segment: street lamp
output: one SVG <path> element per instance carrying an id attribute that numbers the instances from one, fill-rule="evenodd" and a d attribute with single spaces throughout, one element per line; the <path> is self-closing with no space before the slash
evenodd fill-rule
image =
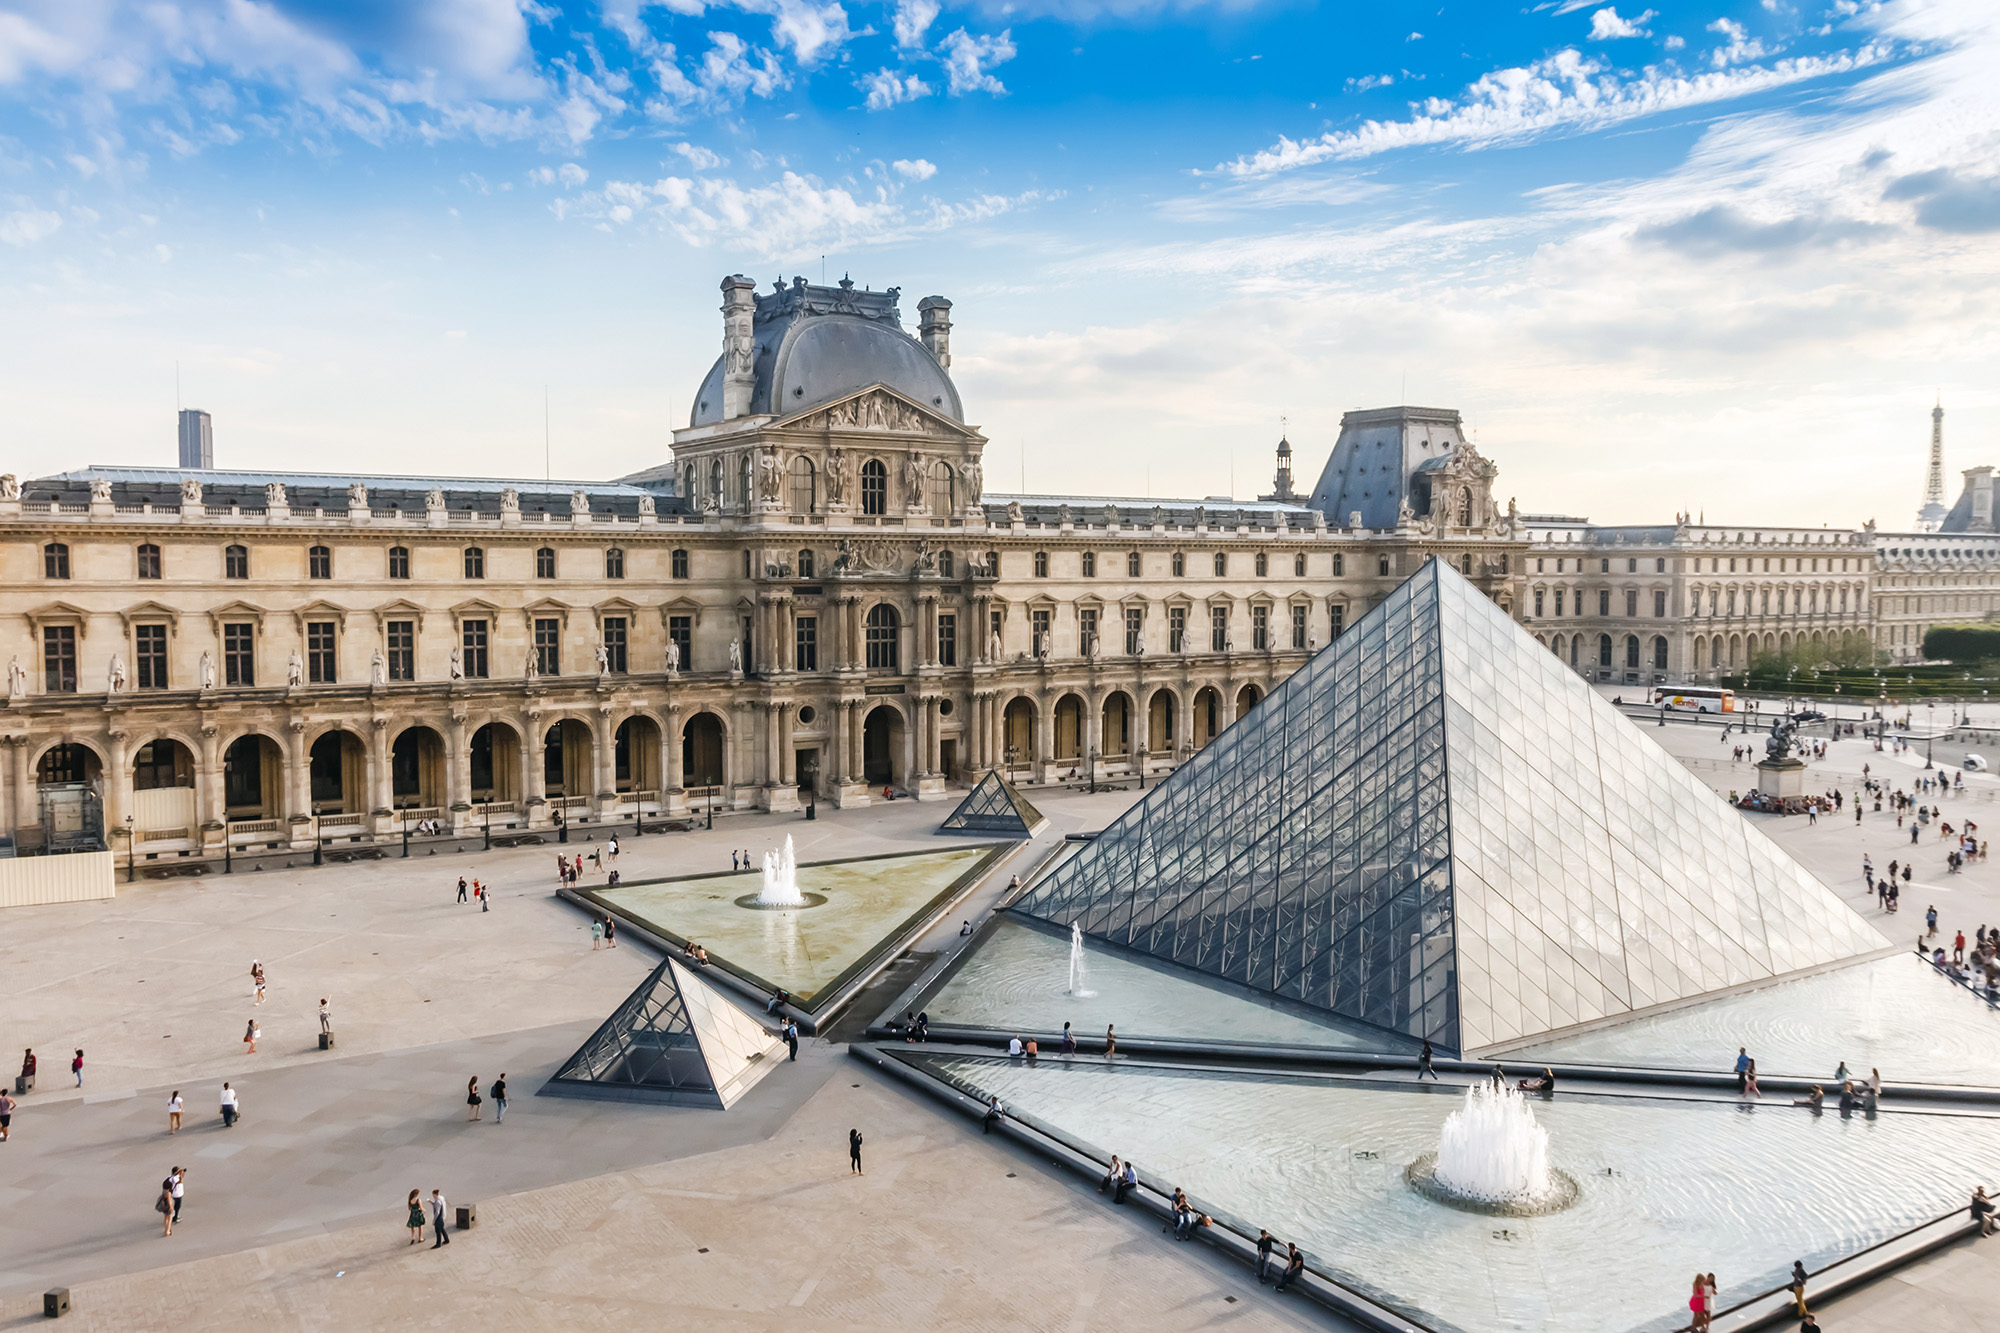
<path id="1" fill-rule="evenodd" d="M 705 789 L 708 793 L 706 825 L 707 829 L 712 830 L 713 826 L 713 816 L 718 787 L 712 785 Z"/>
<path id="2" fill-rule="evenodd" d="M 1927 702 L 1927 748 L 1925 770 L 1932 769 L 1932 750 L 1934 743 L 1934 702 Z"/>
<path id="3" fill-rule="evenodd" d="M 1098 748 L 1092 747 L 1087 750 L 1087 763 L 1090 794 L 1095 794 L 1095 781 L 1094 777 L 1095 765 L 1099 757 Z"/>
<path id="4" fill-rule="evenodd" d="M 402 858 L 406 860 L 409 856 L 410 830 L 408 807 L 403 807 L 402 812 Z"/>
<path id="5" fill-rule="evenodd" d="M 491 799 L 490 795 L 482 801 L 483 821 L 483 850 L 490 850 L 491 846 L 490 835 L 490 813 Z"/>
<path id="6" fill-rule="evenodd" d="M 136 843 L 134 821 L 134 815 L 128 814 L 124 820 L 126 827 L 125 832 L 128 842 L 128 869 L 127 880 L 128 884 L 133 883 L 135 875 L 135 859 Z"/>
<path id="7" fill-rule="evenodd" d="M 803 775 L 808 793 L 808 806 L 805 817 L 807 821 L 816 821 L 816 804 L 818 769 L 817 761 L 805 768 Z"/>

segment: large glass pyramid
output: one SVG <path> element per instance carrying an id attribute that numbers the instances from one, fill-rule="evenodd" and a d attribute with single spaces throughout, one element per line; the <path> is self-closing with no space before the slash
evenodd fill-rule
<path id="1" fill-rule="evenodd" d="M 656 1101 L 728 1108 L 774 1065 L 779 1038 L 673 959 L 668 957 L 541 1089 L 553 1095 Z"/>
<path id="2" fill-rule="evenodd" d="M 1017 903 L 1015 910 L 1160 958 L 1460 1052 L 1479 1054 L 1548 1033 L 1879 951 L 1887 941 L 1453 571 L 1434 560 Z"/>
<path id="3" fill-rule="evenodd" d="M 1017 789 L 1000 777 L 997 771 L 990 769 L 939 827 L 939 832 L 958 832 L 1029 837 L 1046 823 L 1046 818 Z"/>

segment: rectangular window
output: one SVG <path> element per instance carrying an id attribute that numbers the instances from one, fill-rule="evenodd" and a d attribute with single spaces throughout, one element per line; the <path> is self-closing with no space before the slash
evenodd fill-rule
<path id="1" fill-rule="evenodd" d="M 1257 552 L 1254 559 L 1254 572 L 1257 577 L 1265 577 L 1268 573 L 1268 555 L 1263 552 Z"/>
<path id="2" fill-rule="evenodd" d="M 1270 647 L 1269 624 L 1269 607 L 1259 605 L 1251 607 L 1253 641 L 1252 646 L 1254 650 L 1263 651 Z"/>
<path id="3" fill-rule="evenodd" d="M 414 622 L 406 620 L 387 621 L 384 628 L 387 675 L 390 681 L 412 681 L 416 679 L 414 665 Z"/>
<path id="4" fill-rule="evenodd" d="M 676 646 L 678 669 L 693 670 L 692 663 L 691 641 L 692 633 L 692 617 L 687 615 L 675 615 L 668 618 L 668 638 Z"/>
<path id="5" fill-rule="evenodd" d="M 225 624 L 223 628 L 224 680 L 226 685 L 247 687 L 255 684 L 254 624 Z"/>
<path id="6" fill-rule="evenodd" d="M 1228 568 L 1228 557 L 1226 552 L 1216 552 L 1213 558 L 1213 569 L 1216 577 L 1226 577 Z"/>
<path id="7" fill-rule="evenodd" d="M 1098 635 L 1098 611 L 1091 608 L 1084 608 L 1079 611 L 1080 648 L 1087 657 L 1092 651 Z"/>
<path id="8" fill-rule="evenodd" d="M 795 621 L 795 670 L 802 672 L 817 672 L 817 616 L 796 616 Z"/>
<path id="9" fill-rule="evenodd" d="M 1557 589 L 1554 593 L 1554 613 L 1557 618 L 1561 618 L 1564 614 L 1565 590 Z"/>
<path id="10" fill-rule="evenodd" d="M 560 653 L 561 623 L 559 618 L 537 618 L 534 622 L 534 647 L 538 674 L 546 676 L 560 676 Z"/>
<path id="11" fill-rule="evenodd" d="M 1033 554 L 1033 569 L 1034 577 L 1045 579 L 1048 575 L 1048 557 L 1046 552 L 1038 551 Z"/>
<path id="12" fill-rule="evenodd" d="M 1175 606 L 1168 609 L 1169 638 L 1168 651 L 1178 655 L 1185 651 L 1185 645 L 1187 625 L 1187 608 Z"/>
<path id="13" fill-rule="evenodd" d="M 465 548 L 463 555 L 463 570 L 465 579 L 484 579 L 484 556 L 483 549 L 475 547 Z"/>
<path id="14" fill-rule="evenodd" d="M 1050 636 L 1050 612 L 1046 609 L 1037 609 L 1032 612 L 1033 646 L 1037 657 L 1046 655 L 1051 651 Z"/>
<path id="15" fill-rule="evenodd" d="M 49 693 L 75 693 L 78 689 L 76 643 L 76 628 L 72 626 L 45 626 L 43 632 L 45 676 L 45 691 Z"/>
<path id="16" fill-rule="evenodd" d="M 65 543 L 51 543 L 44 546 L 45 577 L 52 579 L 68 579 L 70 575 L 69 550 Z"/>
<path id="17" fill-rule="evenodd" d="M 167 635 L 169 627 L 158 624 L 143 624 L 134 627 L 135 675 L 137 687 L 143 689 L 168 689 Z"/>
<path id="18" fill-rule="evenodd" d="M 1211 626 L 1211 651 L 1218 652 L 1226 651 L 1228 638 L 1227 609 L 1222 607 L 1213 607 L 1210 614 Z"/>
<path id="19" fill-rule="evenodd" d="M 1307 568 L 1307 560 L 1305 554 L 1301 553 L 1295 556 L 1294 567 L 1295 577 L 1305 577 Z"/>
<path id="20" fill-rule="evenodd" d="M 483 619 L 469 619 L 462 622 L 461 630 L 462 656 L 461 668 L 466 679 L 486 679 L 489 674 L 488 651 L 488 622 Z"/>
<path id="21" fill-rule="evenodd" d="M 1305 604 L 1294 604 L 1291 609 L 1292 615 L 1292 648 L 1303 649 L 1307 647 L 1307 620 L 1309 609 Z"/>
<path id="22" fill-rule="evenodd" d="M 1171 556 L 1171 572 L 1174 577 L 1185 577 L 1185 553 L 1176 551 Z"/>
<path id="23" fill-rule="evenodd" d="M 1136 655 L 1139 651 L 1139 641 L 1143 631 L 1143 614 L 1138 608 L 1127 608 L 1125 612 L 1125 654 Z"/>
<path id="24" fill-rule="evenodd" d="M 543 547 L 536 550 L 536 578 L 541 579 L 553 579 L 557 577 L 556 554 L 553 548 Z"/>
<path id="25" fill-rule="evenodd" d="M 1329 606 L 1330 624 L 1330 634 L 1333 639 L 1339 638 L 1344 629 L 1344 605 L 1335 604 Z"/>
<path id="26" fill-rule="evenodd" d="M 1081 557 L 1081 572 L 1083 577 L 1096 577 L 1096 556 L 1094 552 L 1084 552 Z"/>
<path id="27" fill-rule="evenodd" d="M 690 578 L 689 565 L 689 552 L 684 549 L 674 549 L 671 554 L 671 578 L 684 580 Z"/>
<path id="28" fill-rule="evenodd" d="M 1597 615 L 1606 617 L 1610 616 L 1610 591 L 1606 589 L 1600 589 L 1598 595 L 1598 606 Z"/>
<path id="29" fill-rule="evenodd" d="M 1542 590 L 1538 589 L 1533 593 L 1534 617 L 1541 618 L 1544 614 L 1544 594 Z"/>
<path id="30" fill-rule="evenodd" d="M 1654 618 L 1664 618 L 1667 613 L 1667 595 L 1665 591 L 1655 591 L 1653 599 L 1654 608 L 1653 612 Z"/>
<path id="31" fill-rule="evenodd" d="M 137 547 L 137 578 L 148 580 L 157 580 L 162 577 L 161 550 L 156 544 L 146 543 Z"/>
<path id="32" fill-rule="evenodd" d="M 625 552 L 619 548 L 608 548 L 605 553 L 605 578 L 610 579 L 623 579 L 625 575 Z"/>
<path id="33" fill-rule="evenodd" d="M 312 546 L 308 553 L 308 574 L 310 579 L 323 580 L 332 579 L 332 561 L 330 548 L 323 546 Z"/>
<path id="34" fill-rule="evenodd" d="M 951 667 L 957 665 L 957 648 L 956 617 L 955 613 L 940 613 L 937 618 L 937 662 L 939 666 Z"/>
<path id="35" fill-rule="evenodd" d="M 1378 556 L 1378 577 L 1387 577 L 1390 573 L 1390 559 L 1386 556 Z"/>
<path id="36" fill-rule="evenodd" d="M 1636 590 L 1627 589 L 1625 593 L 1625 616 L 1629 618 L 1636 618 L 1638 614 L 1638 594 Z"/>
<path id="37" fill-rule="evenodd" d="M 606 652 L 607 668 L 611 673 L 624 674 L 628 671 L 628 621 L 622 617 L 605 617 L 602 622 L 602 638 Z"/>
<path id="38" fill-rule="evenodd" d="M 1336 577 L 1344 577 L 1344 553 L 1336 553 L 1333 557 L 1333 575 Z"/>
<path id="39" fill-rule="evenodd" d="M 308 622 L 307 627 L 307 681 L 316 684 L 332 684 L 337 682 L 337 639 L 335 622 Z"/>
<path id="40" fill-rule="evenodd" d="M 410 560 L 408 547 L 391 547 L 388 553 L 388 567 L 387 571 L 389 579 L 410 579 Z"/>
<path id="41" fill-rule="evenodd" d="M 743 672 L 754 674 L 758 669 L 754 649 L 754 619 L 746 616 L 740 619 L 740 650 Z"/>
<path id="42" fill-rule="evenodd" d="M 239 545 L 231 545 L 225 548 L 225 577 L 231 579 L 248 579 L 249 575 L 247 547 Z"/>

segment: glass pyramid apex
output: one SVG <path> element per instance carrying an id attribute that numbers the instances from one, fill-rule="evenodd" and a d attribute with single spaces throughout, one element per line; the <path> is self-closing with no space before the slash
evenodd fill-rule
<path id="1" fill-rule="evenodd" d="M 1029 837 L 1046 824 L 1046 818 L 1010 783 L 1001 778 L 996 770 L 989 770 L 938 828 L 940 832 L 959 832 Z"/>
<path id="2" fill-rule="evenodd" d="M 1013 909 L 1112 943 L 1451 1050 L 1474 1053 L 1882 950 L 1882 936 L 1446 565 L 1432 561 L 1020 900 Z"/>
<path id="3" fill-rule="evenodd" d="M 543 1092 L 558 1095 L 656 1101 L 727 1108 L 777 1062 L 770 1058 L 780 1046 L 776 1036 L 675 960 L 667 957 L 550 1079 Z"/>

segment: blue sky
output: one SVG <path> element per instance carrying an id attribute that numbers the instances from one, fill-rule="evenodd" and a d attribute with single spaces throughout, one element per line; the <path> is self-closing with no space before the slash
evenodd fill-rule
<path id="1" fill-rule="evenodd" d="M 1997 461 L 2000 265 L 2000 16 L 1989 2 L 1338 6 L 1301 0 L 1064 0 L 948 5 L 939 0 L 592 0 L 0 0 L 0 390 L 9 427 L 0 468 L 25 474 L 93 462 L 171 462 L 174 396 L 213 412 L 224 465 L 539 474 L 547 422 L 558 475 L 609 476 L 661 460 L 718 343 L 717 283 L 725 273 L 827 275 L 955 300 L 954 368 L 972 420 L 988 431 L 991 487 L 1199 495 L 1262 489 L 1281 418 L 1312 474 L 1349 409 L 1405 401 L 1460 407 L 1522 507 L 1642 522 L 1685 508 L 1732 521 L 1905 523 L 1916 506 L 1933 395 L 1944 395 L 1951 467 Z"/>

